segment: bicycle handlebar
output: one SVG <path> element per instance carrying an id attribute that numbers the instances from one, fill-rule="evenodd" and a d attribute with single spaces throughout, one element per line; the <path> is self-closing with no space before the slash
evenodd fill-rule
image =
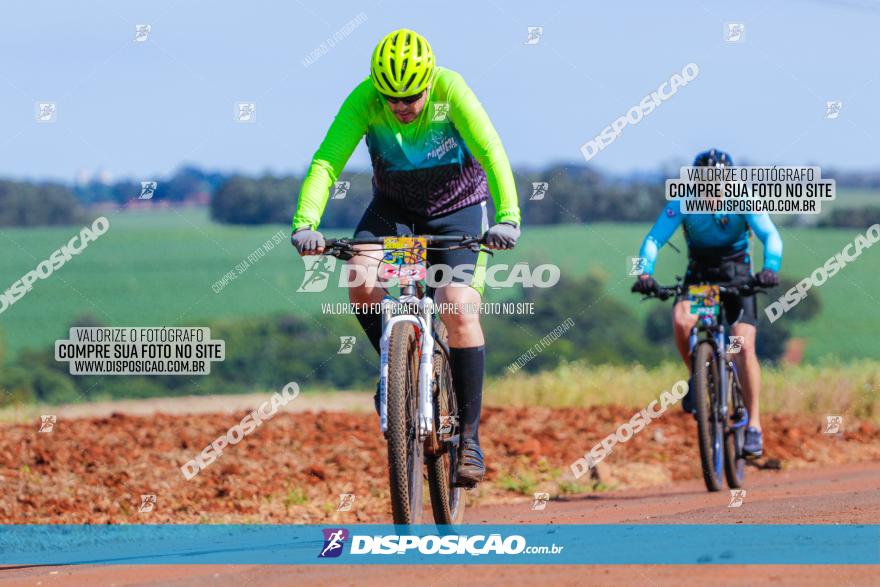
<path id="1" fill-rule="evenodd" d="M 484 236 L 466 235 L 404 235 L 408 238 L 425 238 L 427 245 L 451 245 L 448 249 L 463 248 L 469 248 L 478 252 L 484 251 L 491 255 L 494 253 L 490 250 L 482 248 L 484 241 Z M 325 245 L 322 254 L 339 258 L 345 260 L 349 259 L 356 253 L 352 247 L 359 245 L 382 245 L 387 237 L 367 237 L 365 238 L 355 238 L 325 239 Z M 291 242 L 293 245 L 293 235 L 291 235 Z"/>
<path id="2" fill-rule="evenodd" d="M 724 284 L 718 283 L 712 283 L 707 285 L 718 285 L 720 293 L 731 293 L 746 296 L 766 292 L 767 286 L 760 285 L 753 276 L 747 283 L 743 284 L 728 283 Z M 679 296 L 685 293 L 687 289 L 681 282 L 673 286 L 658 286 L 654 292 L 643 294 L 643 299 L 648 299 L 653 297 L 661 300 L 665 300 L 674 296 Z"/>
<path id="3" fill-rule="evenodd" d="M 428 245 L 437 244 L 446 244 L 457 243 L 462 245 L 477 244 L 482 244 L 483 236 L 463 235 L 448 235 L 444 236 L 432 235 L 408 235 L 400 238 L 425 238 Z M 339 246 L 345 247 L 358 245 L 375 244 L 384 244 L 385 239 L 394 237 L 368 237 L 366 238 L 352 238 L 330 239 L 325 240 L 325 248 L 331 248 Z"/>

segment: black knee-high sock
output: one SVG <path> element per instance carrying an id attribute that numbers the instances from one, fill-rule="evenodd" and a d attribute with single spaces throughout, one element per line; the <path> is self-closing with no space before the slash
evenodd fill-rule
<path id="1" fill-rule="evenodd" d="M 380 342 L 382 331 L 382 318 L 380 313 L 376 312 L 365 312 L 357 311 L 356 316 L 360 324 L 378 354 L 380 351 Z"/>
<path id="2" fill-rule="evenodd" d="M 485 346 L 466 348 L 450 348 L 450 364 L 459 412 L 462 440 L 474 440 L 479 442 L 478 427 L 480 418 L 485 356 Z"/>

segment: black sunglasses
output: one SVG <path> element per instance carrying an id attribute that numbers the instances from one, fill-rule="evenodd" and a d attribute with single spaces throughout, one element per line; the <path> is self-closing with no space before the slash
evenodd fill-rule
<path id="1" fill-rule="evenodd" d="M 385 100 L 392 104 L 396 104 L 400 102 L 408 105 L 414 103 L 420 99 L 424 95 L 425 91 L 424 90 L 418 94 L 410 96 L 398 98 L 399 97 L 394 97 L 383 94 L 382 95 Z"/>

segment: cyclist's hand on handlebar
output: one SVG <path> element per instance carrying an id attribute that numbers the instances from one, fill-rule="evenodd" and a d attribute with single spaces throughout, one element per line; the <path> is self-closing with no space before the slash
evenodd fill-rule
<path id="1" fill-rule="evenodd" d="M 755 282 L 759 285 L 765 287 L 774 287 L 779 285 L 779 277 L 776 272 L 768 269 L 765 269 L 755 275 Z"/>
<path id="2" fill-rule="evenodd" d="M 513 249 L 521 233 L 518 226 L 510 222 L 502 222 L 491 227 L 484 235 L 484 242 L 489 249 L 500 250 L 506 250 Z"/>
<path id="3" fill-rule="evenodd" d="M 293 233 L 291 239 L 294 246 L 301 256 L 319 255 L 323 252 L 325 245 L 325 241 L 323 235 L 319 232 L 308 227 L 304 227 L 297 230 Z"/>
<path id="4" fill-rule="evenodd" d="M 643 274 L 636 281 L 632 286 L 631 291 L 636 293 L 649 294 L 656 293 L 658 290 L 658 285 L 651 275 Z"/>

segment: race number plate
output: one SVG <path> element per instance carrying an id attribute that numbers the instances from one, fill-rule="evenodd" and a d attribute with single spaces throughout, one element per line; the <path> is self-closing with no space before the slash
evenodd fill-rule
<path id="1" fill-rule="evenodd" d="M 688 291 L 688 298 L 690 302 L 691 314 L 702 315 L 717 315 L 720 302 L 720 294 L 719 287 L 715 285 L 702 285 L 698 286 L 689 286 Z"/>
<path id="2" fill-rule="evenodd" d="M 385 237 L 383 241 L 383 258 L 379 268 L 379 277 L 386 280 L 395 278 L 403 285 L 413 280 L 418 281 L 425 278 L 427 262 L 427 239 L 420 237 Z"/>

